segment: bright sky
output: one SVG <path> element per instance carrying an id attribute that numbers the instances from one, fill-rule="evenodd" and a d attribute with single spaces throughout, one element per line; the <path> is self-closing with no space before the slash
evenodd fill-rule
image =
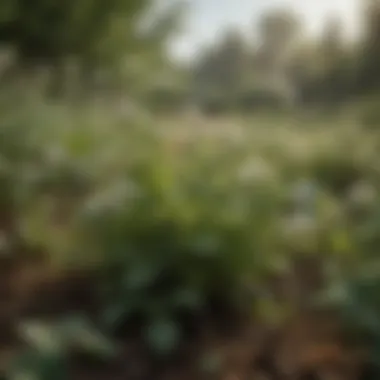
<path id="1" fill-rule="evenodd" d="M 359 29 L 359 3 L 364 0 L 190 0 L 190 10 L 185 28 L 185 32 L 175 40 L 171 46 L 171 52 L 176 58 L 186 59 L 195 55 L 198 48 L 216 38 L 221 28 L 227 25 L 238 25 L 247 35 L 251 34 L 254 39 L 254 29 L 255 23 L 268 8 L 288 6 L 296 10 L 303 18 L 308 31 L 313 34 L 317 34 L 322 28 L 325 17 L 331 15 L 339 15 L 344 23 L 348 35 L 355 35 Z"/>

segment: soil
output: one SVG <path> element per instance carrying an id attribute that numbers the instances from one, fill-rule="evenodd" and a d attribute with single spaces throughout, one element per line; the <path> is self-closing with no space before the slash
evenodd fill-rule
<path id="1" fill-rule="evenodd" d="M 336 318 L 328 313 L 303 312 L 293 317 L 280 327 L 273 329 L 251 320 L 220 320 L 220 314 L 208 314 L 198 320 L 196 333 L 190 334 L 170 361 L 160 362 L 154 359 L 143 344 L 138 335 L 124 334 L 117 337 L 122 348 L 120 355 L 111 362 L 100 363 L 73 351 L 71 357 L 71 379 L 76 380 L 149 380 L 214 380 L 251 380 L 255 379 L 280 380 L 310 380 L 314 379 L 327 380 L 358 380 L 363 378 L 365 357 L 362 351 L 348 345 L 344 341 Z M 70 311 L 82 309 L 89 315 L 96 312 L 96 300 L 93 294 L 93 274 L 80 272 L 60 273 L 52 271 L 41 256 L 35 255 L 18 261 L 4 258 L 0 259 L 0 374 L 6 367 L 13 356 L 17 353 L 21 343 L 16 331 L 16 324 L 19 319 L 26 316 L 51 315 L 61 315 Z M 221 364 L 217 372 L 207 372 L 201 368 L 200 359 L 206 355 L 220 358 Z"/>

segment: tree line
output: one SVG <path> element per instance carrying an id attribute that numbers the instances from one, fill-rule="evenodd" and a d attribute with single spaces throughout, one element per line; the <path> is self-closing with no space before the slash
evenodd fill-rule
<path id="1" fill-rule="evenodd" d="M 47 95 L 60 97 L 71 85 L 75 94 L 91 94 L 97 91 L 104 93 L 129 93 L 154 108 L 177 109 L 192 103 L 207 110 L 252 109 L 264 106 L 311 105 L 338 105 L 368 94 L 378 93 L 380 86 L 380 0 L 362 0 L 365 29 L 360 39 L 354 42 L 345 40 L 340 18 L 327 19 L 321 38 L 312 40 L 305 38 L 303 21 L 288 10 L 273 10 L 262 16 L 256 35 L 246 39 L 238 29 L 227 28 L 220 39 L 200 52 L 188 68 L 169 64 L 165 48 L 167 42 L 181 24 L 185 9 L 183 1 L 151 0 L 35 0 L 2 0 L 0 6 L 0 49 L 12 57 L 11 61 L 0 62 L 0 79 L 2 83 L 16 80 L 29 84 L 43 73 L 47 83 Z"/>
<path id="2" fill-rule="evenodd" d="M 256 35 L 246 36 L 237 28 L 226 28 L 218 41 L 204 48 L 192 63 L 188 75 L 188 86 L 184 96 L 183 84 L 162 87 L 156 100 L 163 106 L 178 105 L 179 99 L 186 99 L 206 110 L 212 112 L 239 110 L 252 110 L 270 107 L 287 107 L 291 106 L 335 108 L 361 98 L 374 95 L 380 91 L 380 2 L 376 0 L 362 0 L 362 17 L 364 28 L 362 35 L 354 40 L 348 40 L 344 34 L 343 22 L 338 15 L 326 19 L 321 35 L 315 38 L 307 37 L 302 19 L 288 9 L 276 9 L 264 14 L 261 18 Z"/>

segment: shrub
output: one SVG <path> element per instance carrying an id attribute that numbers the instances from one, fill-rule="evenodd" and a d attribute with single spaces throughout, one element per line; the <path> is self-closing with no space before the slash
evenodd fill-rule
<path id="1" fill-rule="evenodd" d="M 101 301 L 101 323 L 113 333 L 126 325 L 133 327 L 135 318 L 141 321 L 139 329 L 152 349 L 164 354 L 172 352 L 182 335 L 196 328 L 196 318 L 211 309 L 222 314 L 229 310 L 249 312 L 264 305 L 273 313 L 269 294 L 264 303 L 248 287 L 270 289 L 266 281 L 268 273 L 289 272 L 290 263 L 308 256 L 319 258 L 327 266 L 337 266 L 358 257 L 357 251 L 374 252 L 378 244 L 377 217 L 371 204 L 359 204 L 366 211 L 360 221 L 350 215 L 352 185 L 368 177 L 369 161 L 358 160 L 355 145 L 344 149 L 337 139 L 345 137 L 346 131 L 286 129 L 281 127 L 251 129 L 237 142 L 216 138 L 214 134 L 203 139 L 189 130 L 184 142 L 175 147 L 176 141 L 168 141 L 165 126 L 153 125 L 146 121 L 125 123 L 112 115 L 102 114 L 80 116 L 49 108 L 32 137 L 25 142 L 9 132 L 11 144 L 0 146 L 1 153 L 12 161 L 11 170 L 1 172 L 3 203 L 17 194 L 16 218 L 18 227 L 24 239 L 30 244 L 42 246 L 58 264 L 99 268 L 101 275 L 98 291 Z M 293 187 L 303 177 L 309 182 L 297 192 Z M 325 133 L 334 139 L 330 150 L 326 148 Z M 64 220 L 56 223 L 57 209 L 66 213 Z M 292 140 L 297 134 L 303 134 L 298 140 Z"/>
<path id="2" fill-rule="evenodd" d="M 346 331 L 346 336 L 356 344 L 360 344 L 368 349 L 369 353 L 367 360 L 367 370 L 371 372 L 371 378 L 378 378 L 380 371 L 379 353 L 380 343 L 380 305 L 378 295 L 380 288 L 380 278 L 378 272 L 379 261 L 375 258 L 369 258 L 365 259 L 361 258 L 349 271 L 342 270 L 335 272 L 327 289 L 320 299 L 322 305 L 327 306 L 337 311 L 340 316 L 343 329 Z"/>
<path id="3" fill-rule="evenodd" d="M 172 349 L 180 335 L 181 316 L 197 314 L 209 306 L 212 301 L 219 300 L 228 309 L 251 309 L 252 303 L 242 298 L 246 291 L 246 281 L 260 281 L 259 276 L 271 267 L 271 252 L 275 251 L 276 241 L 277 218 L 281 201 L 277 185 L 257 178 L 239 185 L 236 165 L 222 166 L 217 158 L 194 163 L 185 159 L 168 160 L 158 151 L 132 167 L 123 177 L 89 200 L 81 217 L 84 232 L 83 249 L 91 251 L 91 257 L 98 257 L 105 272 L 104 286 L 108 289 L 105 298 L 105 320 L 114 329 L 137 314 L 144 323 L 143 331 L 153 348 L 163 351 Z"/>
<path id="4" fill-rule="evenodd" d="M 319 154 L 314 157 L 308 167 L 309 172 L 311 177 L 315 179 L 321 186 L 336 196 L 346 196 L 349 190 L 354 184 L 362 179 L 365 175 L 365 170 L 350 152 L 345 152 L 343 153 L 339 152 L 328 152 Z"/>
<path id="5" fill-rule="evenodd" d="M 258 89 L 256 90 L 251 90 L 241 94 L 238 100 L 238 108 L 244 111 L 271 110 L 273 111 L 286 109 L 286 100 L 283 95 L 275 91 L 268 89 Z"/>

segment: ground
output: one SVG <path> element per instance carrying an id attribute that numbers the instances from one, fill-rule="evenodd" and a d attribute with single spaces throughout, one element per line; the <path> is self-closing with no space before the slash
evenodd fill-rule
<path id="1" fill-rule="evenodd" d="M 294 317 L 279 327 L 273 328 L 254 321 L 242 321 L 227 333 L 227 325 L 221 324 L 217 317 L 201 320 L 197 336 L 184 342 L 176 357 L 165 363 L 157 363 L 146 351 L 138 337 L 130 336 L 119 340 L 123 348 L 119 356 L 110 363 L 98 363 L 81 355 L 73 355 L 71 362 L 72 368 L 70 378 L 79 380 L 92 379 L 139 379 L 179 379 L 212 378 L 226 380 L 271 379 L 305 379 L 314 378 L 338 380 L 359 380 L 363 361 L 363 352 L 357 347 L 347 346 L 342 338 L 339 326 L 335 317 L 327 313 L 305 313 Z M 5 270 L 3 265 L 0 288 L 3 292 L 0 314 L 0 371 L 5 368 L 20 346 L 16 325 L 21 316 L 63 314 L 79 308 L 91 309 L 92 305 L 90 276 L 76 273 L 60 275 L 47 270 L 46 266 L 36 265 L 20 261 Z M 213 374 L 201 369 L 200 362 L 202 357 L 220 361 L 220 369 Z"/>

